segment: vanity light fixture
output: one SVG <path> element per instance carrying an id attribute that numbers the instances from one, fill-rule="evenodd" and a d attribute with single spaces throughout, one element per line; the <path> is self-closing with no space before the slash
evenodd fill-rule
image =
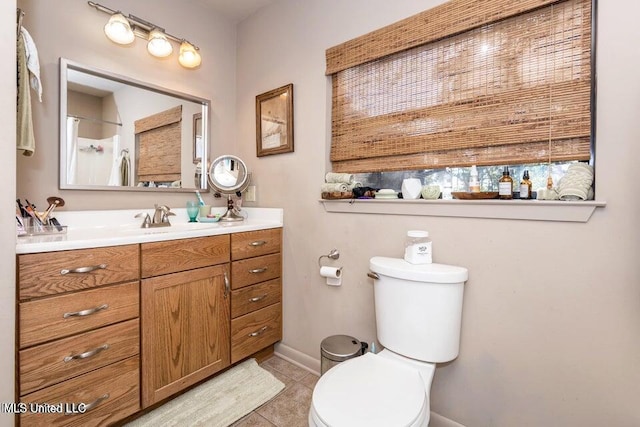
<path id="1" fill-rule="evenodd" d="M 173 52 L 173 48 L 167 37 L 163 31 L 157 28 L 154 28 L 149 32 L 147 48 L 148 52 L 152 55 L 161 58 L 169 56 Z"/>
<path id="2" fill-rule="evenodd" d="M 183 67 L 190 68 L 195 68 L 201 64 L 201 57 L 197 51 L 197 48 L 187 41 L 182 41 L 179 52 L 179 62 Z"/>
<path id="3" fill-rule="evenodd" d="M 201 57 L 198 47 L 186 39 L 177 37 L 168 33 L 162 28 L 150 22 L 130 14 L 126 16 L 120 11 L 114 10 L 92 1 L 88 1 L 88 5 L 100 11 L 112 15 L 104 28 L 105 35 L 112 41 L 118 44 L 125 45 L 131 44 L 134 40 L 136 36 L 143 39 L 148 40 L 147 47 L 148 52 L 152 55 L 159 58 L 163 58 L 172 54 L 173 50 L 172 44 L 170 40 L 180 44 L 180 51 L 178 60 L 181 65 L 186 68 L 197 68 L 201 63 Z"/>
<path id="4" fill-rule="evenodd" d="M 132 30 L 128 20 L 120 13 L 115 13 L 110 18 L 106 25 L 104 27 L 104 32 L 109 39 L 116 43 L 126 45 L 131 44 L 134 40 L 135 36 L 133 30 Z"/>

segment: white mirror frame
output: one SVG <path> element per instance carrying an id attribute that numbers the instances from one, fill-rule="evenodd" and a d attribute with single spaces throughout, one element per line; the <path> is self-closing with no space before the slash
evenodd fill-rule
<path id="1" fill-rule="evenodd" d="M 59 188 L 67 190 L 95 190 L 118 191 L 152 191 L 175 192 L 192 192 L 196 191 L 205 192 L 209 191 L 205 166 L 201 167 L 200 188 L 170 188 L 127 186 L 87 185 L 67 184 L 67 158 L 66 154 L 67 128 L 66 122 L 67 116 L 67 69 L 75 70 L 132 86 L 181 99 L 202 105 L 202 145 L 203 157 L 201 165 L 208 165 L 209 127 L 209 118 L 210 100 L 161 87 L 120 75 L 77 63 L 64 58 L 60 58 L 60 105 L 59 120 Z"/>

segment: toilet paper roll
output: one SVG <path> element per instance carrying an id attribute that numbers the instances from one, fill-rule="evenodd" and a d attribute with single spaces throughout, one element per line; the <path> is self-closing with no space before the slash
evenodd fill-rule
<path id="1" fill-rule="evenodd" d="M 336 286 L 340 286 L 342 279 L 342 272 L 341 274 L 342 267 L 338 268 L 334 267 L 324 266 L 320 268 L 320 276 L 327 278 L 327 285 Z"/>

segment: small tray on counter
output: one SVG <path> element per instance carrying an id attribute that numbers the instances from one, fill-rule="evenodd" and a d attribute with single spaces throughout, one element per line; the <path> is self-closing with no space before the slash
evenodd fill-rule
<path id="1" fill-rule="evenodd" d="M 60 235 L 67 235 L 67 226 L 42 225 L 40 226 L 30 226 L 26 227 L 21 230 L 18 230 L 17 235 L 19 237 L 32 237 L 37 236 Z"/>
<path id="2" fill-rule="evenodd" d="M 452 196 L 456 199 L 465 200 L 474 200 L 489 199 L 493 199 L 498 198 L 499 192 L 479 192 L 475 193 L 469 192 L 451 192 Z"/>
<path id="3" fill-rule="evenodd" d="M 212 223 L 219 222 L 221 217 L 221 216 L 208 217 L 206 216 L 204 217 L 202 216 L 198 218 L 198 222 L 205 223 Z"/>

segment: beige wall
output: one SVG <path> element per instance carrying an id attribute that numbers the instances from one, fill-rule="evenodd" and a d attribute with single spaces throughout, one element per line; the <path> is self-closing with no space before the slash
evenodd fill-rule
<path id="1" fill-rule="evenodd" d="M 640 426 L 640 264 L 639 199 L 632 194 L 639 156 L 640 81 L 637 77 L 640 49 L 630 40 L 640 40 L 640 28 L 635 21 L 640 6 L 636 1 L 599 2 L 597 198 L 608 203 L 585 224 L 504 220 L 326 213 L 318 201 L 320 184 L 330 167 L 328 156 L 330 136 L 330 80 L 324 76 L 324 49 L 436 5 L 439 1 L 385 0 L 284 0 L 242 22 L 238 29 L 237 108 L 239 155 L 247 161 L 257 183 L 258 204 L 285 208 L 284 258 L 284 344 L 318 359 L 320 341 L 331 334 L 346 333 L 370 342 L 376 336 L 371 281 L 365 277 L 371 255 L 401 256 L 404 236 L 408 229 L 428 229 L 434 241 L 434 261 L 467 266 L 471 274 L 465 290 L 461 351 L 456 361 L 437 369 L 432 389 L 432 410 L 467 426 Z M 255 158 L 254 96 L 287 83 L 294 83 L 295 153 Z M 342 253 L 336 264 L 344 266 L 343 287 L 327 287 L 318 274 L 317 258 L 335 247 Z"/>

